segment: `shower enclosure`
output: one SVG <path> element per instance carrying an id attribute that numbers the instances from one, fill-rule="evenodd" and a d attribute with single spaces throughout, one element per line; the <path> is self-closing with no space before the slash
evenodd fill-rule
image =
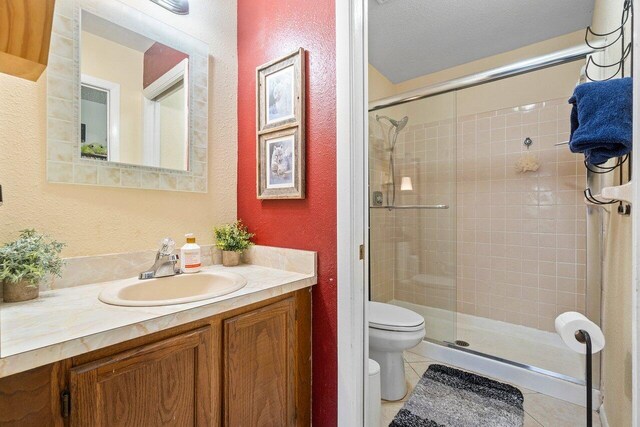
<path id="1" fill-rule="evenodd" d="M 584 358 L 567 349 L 555 332 L 553 321 L 558 314 L 567 311 L 583 312 L 599 322 L 599 291 L 586 287 L 587 211 L 581 195 L 587 180 L 581 157 L 572 154 L 563 143 L 569 139 L 569 107 L 564 96 L 526 104 L 474 111 L 460 101 L 468 98 L 463 91 L 481 84 L 486 93 L 495 83 L 488 72 L 483 76 L 474 76 L 466 87 L 461 79 L 427 90 L 420 96 L 404 99 L 400 96 L 372 105 L 369 117 L 369 281 L 370 299 L 409 308 L 425 317 L 426 340 L 488 357 L 580 384 L 584 381 Z M 554 62 L 545 66 L 574 61 L 588 53 L 583 51 L 548 55 Z M 515 166 L 525 155 L 537 159 L 539 169 L 522 173 Z M 517 74 L 537 68 L 518 68 Z M 599 384 L 599 373 L 595 372 L 595 385 Z"/>

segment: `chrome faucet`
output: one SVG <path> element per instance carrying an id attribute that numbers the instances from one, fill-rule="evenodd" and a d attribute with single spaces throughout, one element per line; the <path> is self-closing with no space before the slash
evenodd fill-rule
<path id="1" fill-rule="evenodd" d="M 162 242 L 161 247 L 156 255 L 154 264 L 150 269 L 139 274 L 139 280 L 166 277 L 180 274 L 179 257 L 177 254 L 172 254 L 176 243 L 170 238 L 165 238 Z"/>

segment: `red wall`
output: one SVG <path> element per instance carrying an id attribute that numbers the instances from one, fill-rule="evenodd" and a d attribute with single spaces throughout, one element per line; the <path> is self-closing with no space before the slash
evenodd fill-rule
<path id="1" fill-rule="evenodd" d="M 318 284 L 313 291 L 313 424 L 320 427 L 337 425 L 337 374 L 336 219 L 336 112 L 335 37 L 335 0 L 238 0 L 238 64 L 239 68 L 238 97 L 238 215 L 256 235 L 255 242 L 264 245 L 312 250 L 318 251 Z M 306 125 L 306 186 L 307 196 L 305 200 L 280 200 L 260 201 L 256 199 L 256 67 L 300 48 L 307 50 Z"/>
<path id="2" fill-rule="evenodd" d="M 143 87 L 145 88 L 170 70 L 184 59 L 188 58 L 188 55 L 184 53 L 157 42 L 156 42 L 144 53 L 143 66 Z"/>

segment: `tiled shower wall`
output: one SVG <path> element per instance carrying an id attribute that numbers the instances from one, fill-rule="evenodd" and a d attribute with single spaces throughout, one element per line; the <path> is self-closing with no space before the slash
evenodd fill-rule
<path id="1" fill-rule="evenodd" d="M 410 117 L 409 125 L 401 133 L 394 152 L 396 189 L 395 207 L 447 205 L 448 209 L 390 209 L 370 208 L 371 238 L 371 289 L 374 300 L 387 301 L 395 299 L 454 311 L 456 304 L 455 284 L 456 238 L 456 218 L 455 214 L 456 194 L 455 120 L 451 119 L 421 125 L 418 117 Z M 371 190 L 383 192 L 385 205 L 391 204 L 390 193 L 387 198 L 389 157 L 388 143 L 383 139 L 380 130 L 372 129 L 370 156 Z M 413 191 L 401 191 L 400 185 L 402 177 L 411 177 Z"/>
<path id="2" fill-rule="evenodd" d="M 402 132 L 396 147 L 396 205 L 449 203 L 449 210 L 401 210 L 371 209 L 371 289 L 374 300 L 385 301 L 396 299 L 488 318 L 553 331 L 553 319 L 563 311 L 585 311 L 586 238 L 585 211 L 582 195 L 585 179 L 585 170 L 579 155 L 571 154 L 566 145 L 554 146 L 569 138 L 569 108 L 564 98 L 537 104 L 487 112 L 458 118 L 456 130 L 452 120 L 421 124 L 418 117 L 410 117 L 410 125 Z M 388 151 L 384 150 L 381 134 L 372 129 L 372 147 L 370 151 L 371 191 L 385 191 L 384 180 L 388 165 Z M 529 151 L 538 158 L 541 167 L 535 172 L 518 173 L 514 165 L 527 149 L 522 143 L 527 136 L 534 141 Z M 411 176 L 414 190 L 410 192 L 399 192 L 401 176 Z"/>
<path id="3" fill-rule="evenodd" d="M 570 108 L 564 98 L 540 103 L 462 117 L 458 120 L 457 156 L 458 160 L 458 286 L 457 305 L 460 312 L 550 331 L 554 330 L 554 318 L 563 311 L 585 311 L 586 241 L 586 211 L 582 195 L 586 179 L 582 156 L 570 153 L 566 145 L 554 145 L 569 140 L 569 118 Z M 540 168 L 535 172 L 518 173 L 513 165 L 527 150 L 523 143 L 526 136 L 534 140 L 529 151 L 538 157 Z"/>

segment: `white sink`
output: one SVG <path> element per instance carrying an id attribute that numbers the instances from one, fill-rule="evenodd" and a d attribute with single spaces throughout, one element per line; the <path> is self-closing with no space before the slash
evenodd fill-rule
<path id="1" fill-rule="evenodd" d="M 101 301 L 108 304 L 123 306 L 156 306 L 178 304 L 193 302 L 224 295 L 240 289 L 245 286 L 247 282 L 245 278 L 237 274 L 229 272 L 215 271 L 217 272 L 201 272 L 193 274 L 183 274 L 169 277 L 141 280 L 134 278 L 124 280 L 105 287 L 99 295 Z"/>

